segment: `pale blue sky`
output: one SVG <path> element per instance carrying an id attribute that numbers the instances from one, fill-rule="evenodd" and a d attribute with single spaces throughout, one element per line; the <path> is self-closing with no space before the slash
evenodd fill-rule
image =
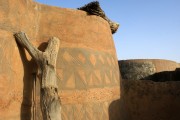
<path id="1" fill-rule="evenodd" d="M 166 59 L 175 61 L 180 62 L 180 0 L 99 0 L 101 6 L 107 15 L 110 19 L 120 23 L 120 27 L 118 31 L 113 36 L 115 43 L 118 59 L 122 60 L 123 59 Z M 92 1 L 93 0 L 35 0 L 35 1 L 49 5 L 75 9 L 84 5 Z"/>

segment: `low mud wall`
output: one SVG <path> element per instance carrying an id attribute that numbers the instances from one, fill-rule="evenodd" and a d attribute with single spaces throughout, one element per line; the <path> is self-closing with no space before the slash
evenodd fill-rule
<path id="1" fill-rule="evenodd" d="M 179 105 L 180 97 L 180 92 L 179 88 L 180 86 L 180 82 L 173 82 L 175 81 L 169 82 L 156 82 L 145 80 L 122 80 L 121 85 L 121 100 L 120 104 L 121 110 L 121 119 L 124 120 L 136 120 L 140 119 L 141 120 L 179 120 L 180 118 L 180 103 Z"/>
<path id="2" fill-rule="evenodd" d="M 135 60 L 125 60 L 119 61 L 119 65 L 121 72 L 120 70 L 123 79 L 138 80 L 145 80 L 162 81 L 178 81 L 179 77 L 179 64 L 173 61 L 166 60 L 154 59 L 139 59 Z"/>
<path id="3" fill-rule="evenodd" d="M 180 91 L 179 89 L 180 85 L 180 81 L 179 74 L 177 71 L 178 65 L 176 62 L 165 60 L 128 60 L 126 61 L 120 61 L 119 63 L 121 71 L 121 74 L 122 78 L 126 78 L 121 81 L 121 98 L 119 101 L 121 112 L 121 119 L 124 120 L 179 120 L 180 118 L 180 103 L 179 105 L 180 97 Z M 127 79 L 128 76 L 131 76 L 132 79 Z M 178 77 L 174 76 L 176 79 L 173 78 L 173 75 L 177 75 Z M 168 71 L 168 75 L 166 72 L 164 74 L 164 71 Z M 154 78 L 152 79 L 153 74 Z M 148 76 L 150 75 L 151 77 Z"/>

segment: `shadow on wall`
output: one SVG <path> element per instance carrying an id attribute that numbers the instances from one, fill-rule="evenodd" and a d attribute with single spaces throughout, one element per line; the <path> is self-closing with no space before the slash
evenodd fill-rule
<path id="1" fill-rule="evenodd" d="M 128 109 L 126 106 L 127 102 L 126 104 L 125 99 L 126 101 L 125 96 L 125 90 L 124 92 L 125 88 L 124 85 L 124 81 L 121 76 L 122 76 L 121 73 L 120 67 L 119 69 L 120 76 L 119 81 L 120 79 L 119 83 L 120 89 L 119 88 L 120 92 L 119 91 L 120 95 L 120 99 L 115 100 L 110 103 L 108 110 L 109 114 L 109 119 L 107 120 L 133 120 L 129 114 L 127 113 L 130 113 L 126 110 Z M 139 120 L 141 120 L 140 118 Z"/>
<path id="2" fill-rule="evenodd" d="M 32 103 L 32 99 L 33 95 L 32 97 L 33 87 L 33 67 L 31 67 L 35 65 L 35 62 L 32 60 L 29 61 L 26 56 L 25 49 L 23 48 L 18 44 L 18 47 L 21 58 L 23 65 L 24 70 L 22 71 L 24 71 L 23 84 L 23 100 L 21 106 L 21 114 L 20 116 L 21 120 L 31 120 L 31 119 L 33 115 L 31 113 Z"/>
<path id="3" fill-rule="evenodd" d="M 177 67 L 175 71 L 165 71 L 156 73 L 148 76 L 140 80 L 151 80 L 155 82 L 159 82 L 172 81 L 180 81 L 180 69 L 178 68 Z"/>
<path id="4" fill-rule="evenodd" d="M 114 101 L 110 103 L 108 111 L 109 113 L 109 120 L 132 120 L 128 114 L 126 113 L 128 113 L 126 107 L 125 109 L 125 104 L 126 104 L 124 100 L 124 95 L 123 82 L 121 78 L 120 81 L 120 99 Z"/>
<path id="5" fill-rule="evenodd" d="M 178 68 L 174 71 L 167 71 L 151 74 L 153 75 L 145 76 L 148 77 L 142 80 L 126 79 L 121 79 L 120 84 L 120 99 L 112 102 L 109 107 L 109 120 L 180 120 L 180 103 L 179 105 L 180 97 L 180 87 L 179 68 Z M 133 71 L 128 72 L 129 76 L 137 77 L 137 75 L 142 71 L 138 69 L 138 74 L 136 74 L 137 72 L 131 72 Z M 145 66 L 143 65 L 145 68 L 150 67 L 148 68 L 154 67 L 150 64 L 149 64 Z M 135 68 L 139 68 L 139 64 L 135 64 Z M 144 76 L 148 74 L 143 73 L 143 77 Z M 150 79 L 151 76 L 151 80 L 146 80 L 147 78 Z M 121 72 L 121 76 L 123 77 L 122 74 Z M 130 64 L 130 65 L 134 65 L 134 64 Z M 133 69 L 129 69 L 127 70 L 131 70 Z M 148 71 L 149 73 L 149 70 L 145 70 Z M 122 72 L 125 73 L 126 75 L 126 72 Z M 151 70 L 150 73 L 152 73 Z"/>
<path id="6" fill-rule="evenodd" d="M 121 90 L 120 88 L 121 95 L 120 99 L 114 101 L 110 104 L 109 109 L 109 120 L 180 120 L 180 103 L 179 105 L 180 97 L 180 91 L 179 86 L 180 88 L 180 82 L 174 82 L 176 81 L 168 82 L 155 82 L 147 80 L 121 80 Z"/>
<path id="7" fill-rule="evenodd" d="M 180 86 L 180 82 L 174 82 L 176 81 L 168 82 L 155 82 L 147 80 L 122 80 L 121 85 L 121 101 L 120 108 L 121 106 L 120 112 L 122 112 L 121 117 L 119 120 L 179 120 L 180 118 L 180 103 L 179 105 L 180 97 L 180 92 L 179 88 Z"/>
<path id="8" fill-rule="evenodd" d="M 34 84 L 36 75 L 37 67 L 35 61 L 31 59 L 30 62 L 27 58 L 26 53 L 24 48 L 23 48 L 17 43 L 19 51 L 23 65 L 24 69 L 23 86 L 23 100 L 21 106 L 21 114 L 20 116 L 21 120 L 27 120 L 38 119 L 42 118 L 41 112 L 39 104 L 37 105 L 33 103 L 37 103 L 36 99 L 35 99 L 36 94 L 38 94 L 38 95 L 40 94 L 38 89 L 37 88 L 39 88 L 39 81 L 37 81 L 37 84 Z M 47 43 L 42 43 L 38 48 L 39 50 L 44 51 L 47 46 Z M 29 54 L 28 52 L 27 54 Z M 37 93 L 35 94 L 33 93 Z M 38 112 L 38 116 L 37 114 Z M 35 88 L 36 87 L 36 90 Z"/>

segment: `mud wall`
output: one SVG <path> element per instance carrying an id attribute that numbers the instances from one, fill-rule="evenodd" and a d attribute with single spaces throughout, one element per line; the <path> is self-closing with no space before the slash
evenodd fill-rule
<path id="1" fill-rule="evenodd" d="M 27 33 L 31 42 L 42 50 L 44 49 L 49 38 L 53 36 L 58 37 L 61 42 L 57 63 L 57 76 L 59 87 L 59 91 L 62 104 L 62 116 L 63 120 L 108 120 L 110 112 L 112 116 L 117 116 L 119 111 L 118 111 L 113 108 L 114 112 L 109 109 L 110 104 L 115 100 L 120 98 L 120 80 L 118 64 L 113 40 L 109 24 L 102 18 L 95 16 L 91 16 L 82 11 L 63 8 L 52 7 L 36 3 L 30 0 L 0 0 L 0 55 L 1 55 L 0 62 L 0 119 L 5 120 L 30 120 L 35 117 L 38 120 L 42 119 L 39 103 L 39 85 L 38 80 L 35 87 L 34 85 L 34 78 L 33 74 L 36 70 L 35 63 L 24 49 L 17 45 L 13 36 L 14 33 L 20 31 Z M 33 93 L 37 93 L 34 97 Z"/>
<path id="2" fill-rule="evenodd" d="M 119 61 L 119 62 L 120 67 L 122 75 L 121 73 L 122 78 L 125 78 L 127 76 L 131 76 L 132 79 L 124 79 L 121 82 L 121 98 L 119 102 L 120 103 L 121 113 L 122 120 L 135 120 L 139 119 L 144 120 L 179 120 L 180 118 L 180 106 L 179 102 L 180 98 L 180 89 L 179 91 L 180 83 L 180 78 L 176 81 L 173 80 L 169 81 L 167 76 L 161 76 L 163 80 L 159 82 L 153 82 L 156 80 L 146 79 L 148 75 L 152 74 L 162 73 L 163 71 L 167 71 L 172 72 L 176 70 L 178 66 L 179 65 L 175 62 L 166 60 L 155 60 L 150 59 L 146 60 L 135 60 Z M 141 76 L 141 80 L 137 79 L 139 75 Z"/>
<path id="3" fill-rule="evenodd" d="M 146 120 L 179 120 L 180 118 L 180 103 L 179 105 L 180 97 L 180 92 L 179 88 L 180 86 L 180 82 L 173 82 L 175 81 L 167 82 L 156 82 L 145 80 L 122 80 L 121 85 L 121 98 L 120 105 L 122 112 L 121 111 L 122 116 L 122 120 L 139 120 L 137 119 Z"/>

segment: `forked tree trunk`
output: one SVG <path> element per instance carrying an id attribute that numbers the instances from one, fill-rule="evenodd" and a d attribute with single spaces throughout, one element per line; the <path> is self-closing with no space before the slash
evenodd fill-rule
<path id="1" fill-rule="evenodd" d="M 43 120 L 61 120 L 61 107 L 60 100 L 58 94 L 58 89 L 56 77 L 56 61 L 59 48 L 59 39 L 54 37 L 49 40 L 48 45 L 45 51 L 45 52 L 40 51 L 31 44 L 28 38 L 25 33 L 21 32 L 14 34 L 16 41 L 28 51 L 31 56 L 36 62 L 38 66 L 38 74 L 40 82 L 41 87 L 40 94 L 41 94 L 40 99 L 41 107 L 43 118 Z"/>

